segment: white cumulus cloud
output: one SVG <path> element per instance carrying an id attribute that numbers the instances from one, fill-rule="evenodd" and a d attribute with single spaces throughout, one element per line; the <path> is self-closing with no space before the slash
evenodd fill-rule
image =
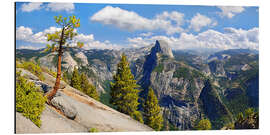
<path id="1" fill-rule="evenodd" d="M 46 34 L 48 33 L 52 33 L 56 31 L 59 31 L 60 29 L 61 28 L 51 27 L 49 28 L 44 30 L 44 31 L 39 32 L 35 33 L 33 33 L 32 29 L 28 27 L 21 26 L 17 28 L 16 29 L 16 40 L 20 40 L 32 43 L 48 43 L 47 40 Z"/>
<path id="2" fill-rule="evenodd" d="M 244 7 L 238 6 L 218 6 L 218 8 L 222 11 L 217 13 L 220 15 L 220 16 L 230 18 L 230 19 L 234 17 L 235 15 L 240 13 L 244 11 L 245 9 Z"/>
<path id="3" fill-rule="evenodd" d="M 40 2 L 32 2 L 30 3 L 26 3 L 22 4 L 21 9 L 23 12 L 30 12 L 35 10 L 39 10 L 43 7 L 41 5 L 43 4 Z"/>
<path id="4" fill-rule="evenodd" d="M 155 41 L 156 40 L 163 40 L 167 41 L 170 46 L 174 49 L 203 49 L 201 48 L 208 49 L 218 49 L 222 50 L 231 49 L 236 49 L 240 48 L 245 49 L 254 49 L 258 50 L 259 48 L 259 42 L 258 38 L 259 30 L 257 27 L 247 30 L 231 28 L 225 28 L 225 32 L 223 33 L 210 29 L 206 31 L 197 34 L 197 35 L 185 33 L 181 33 L 181 34 L 178 38 L 176 37 L 161 36 L 143 37 L 128 38 L 129 44 L 130 46 L 135 47 L 140 47 L 149 45 Z"/>
<path id="5" fill-rule="evenodd" d="M 74 11 L 75 7 L 76 6 L 72 3 L 50 3 L 48 4 L 46 9 L 49 10 L 58 12 L 56 11 L 65 11 L 70 12 Z"/>
<path id="6" fill-rule="evenodd" d="M 21 26 L 17 28 L 16 29 L 16 40 L 19 40 L 24 41 L 29 43 L 40 44 L 44 44 L 43 48 L 44 46 L 45 48 L 45 44 L 49 43 L 47 40 L 46 34 L 50 33 L 54 33 L 55 31 L 59 31 L 62 29 L 60 28 L 54 27 L 50 27 L 42 31 L 35 33 L 33 33 L 32 29 L 28 27 Z M 123 48 L 123 46 L 116 44 L 114 44 L 107 40 L 103 42 L 95 40 L 94 37 L 94 35 L 92 34 L 87 35 L 87 34 L 78 33 L 78 35 L 74 37 L 74 38 L 70 44 L 70 46 L 76 46 L 76 43 L 79 42 L 83 42 L 84 44 L 83 48 L 86 49 L 94 49 L 92 48 L 101 49 L 119 49 Z M 40 47 L 37 47 L 29 45 L 22 45 L 24 46 L 19 46 L 20 49 L 40 49 Z"/>
<path id="7" fill-rule="evenodd" d="M 41 49 L 43 47 L 38 47 L 30 45 L 23 45 L 21 46 L 20 46 L 16 49 L 24 49 L 37 50 Z"/>
<path id="8" fill-rule="evenodd" d="M 153 35 L 153 33 L 152 32 L 148 32 L 146 33 L 141 33 L 140 36 L 147 37 Z"/>
<path id="9" fill-rule="evenodd" d="M 200 31 L 202 27 L 210 26 L 214 26 L 218 24 L 216 23 L 218 22 L 214 21 L 208 17 L 200 14 L 201 13 L 197 13 L 190 21 L 190 23 L 189 28 L 194 30 L 194 31 L 198 32 Z"/>
<path id="10" fill-rule="evenodd" d="M 107 25 L 112 25 L 124 30 L 132 31 L 141 30 L 146 30 L 150 31 L 159 30 L 165 31 L 168 35 L 169 34 L 179 33 L 184 30 L 179 26 L 183 23 L 183 19 L 184 15 L 181 13 L 175 11 L 171 12 L 166 12 L 166 11 L 160 14 L 155 16 L 154 18 L 150 19 L 143 17 L 132 11 L 125 10 L 118 7 L 106 6 L 106 7 L 102 9 L 93 15 L 90 19 L 92 21 L 98 22 Z M 174 26 L 173 22 L 177 23 Z"/>

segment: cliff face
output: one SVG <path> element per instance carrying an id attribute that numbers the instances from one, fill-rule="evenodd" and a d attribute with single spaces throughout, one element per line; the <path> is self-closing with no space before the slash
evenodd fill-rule
<path id="1" fill-rule="evenodd" d="M 200 74 L 196 74 L 197 70 L 187 65 L 182 63 L 175 60 L 171 50 L 167 43 L 163 41 L 156 41 L 156 44 L 152 48 L 150 54 L 146 55 L 144 59 L 139 59 L 134 63 L 134 67 L 144 67 L 142 68 L 135 68 L 135 78 L 137 78 L 139 84 L 142 86 L 143 90 L 139 95 L 143 98 L 145 97 L 149 87 L 152 87 L 155 91 L 161 105 L 165 119 L 175 126 L 180 129 L 191 129 L 194 125 L 194 121 L 198 118 L 200 113 L 198 107 L 197 100 L 199 96 L 201 90 L 204 85 L 203 82 L 203 76 L 200 76 Z"/>

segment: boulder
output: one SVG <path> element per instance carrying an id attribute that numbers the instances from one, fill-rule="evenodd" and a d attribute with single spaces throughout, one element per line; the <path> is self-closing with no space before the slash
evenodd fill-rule
<path id="1" fill-rule="evenodd" d="M 73 99 L 72 99 L 64 94 L 58 91 L 54 98 L 51 100 L 51 104 L 57 109 L 58 109 L 68 118 L 74 120 L 77 114 L 77 112 L 76 108 L 72 105 Z"/>
<path id="2" fill-rule="evenodd" d="M 37 87 L 39 87 L 39 91 L 45 94 L 46 93 L 52 90 L 54 88 L 52 86 L 48 85 L 48 84 L 41 81 L 29 80 L 33 82 L 34 82 Z"/>
<path id="3" fill-rule="evenodd" d="M 24 69 L 18 68 L 16 68 L 16 71 L 21 71 L 21 75 L 26 77 L 28 79 L 38 81 L 39 79 L 39 78 L 30 72 Z"/>

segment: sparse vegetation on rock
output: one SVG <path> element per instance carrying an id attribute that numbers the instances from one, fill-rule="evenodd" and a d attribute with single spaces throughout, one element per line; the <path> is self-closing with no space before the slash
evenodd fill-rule
<path id="1" fill-rule="evenodd" d="M 42 71 L 41 67 L 37 64 L 30 61 L 23 61 L 22 63 L 16 62 L 16 67 L 18 68 L 22 68 L 27 70 L 37 76 L 40 80 L 44 80 L 44 76 L 42 75 Z"/>
<path id="2" fill-rule="evenodd" d="M 41 122 L 40 118 L 41 114 L 44 109 L 46 98 L 39 92 L 36 90 L 38 89 L 33 82 L 30 82 L 26 80 L 23 76 L 21 76 L 20 72 L 16 72 L 16 111 L 22 113 L 23 115 L 24 116 L 30 119 L 33 123 L 39 127 L 41 126 Z"/>

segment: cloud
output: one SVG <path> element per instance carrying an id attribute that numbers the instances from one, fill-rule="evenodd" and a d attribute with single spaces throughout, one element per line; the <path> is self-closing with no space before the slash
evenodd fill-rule
<path id="1" fill-rule="evenodd" d="M 20 40 L 32 43 L 48 43 L 47 41 L 47 37 L 45 35 L 48 33 L 52 33 L 56 31 L 59 31 L 60 29 L 61 28 L 51 27 L 49 28 L 44 30 L 44 31 L 39 32 L 35 33 L 33 33 L 31 28 L 22 26 L 21 26 L 17 28 L 16 29 L 16 40 Z"/>
<path id="2" fill-rule="evenodd" d="M 217 25 L 217 22 L 212 20 L 206 16 L 202 15 L 198 13 L 190 20 L 190 23 L 189 28 L 194 30 L 194 31 L 198 32 L 200 31 L 202 27 L 210 26 L 214 26 Z"/>
<path id="3" fill-rule="evenodd" d="M 38 47 L 30 45 L 23 45 L 21 46 L 20 46 L 16 49 L 24 49 L 37 50 L 42 49 L 42 47 Z"/>
<path id="4" fill-rule="evenodd" d="M 218 6 L 218 8 L 222 11 L 217 13 L 222 17 L 226 17 L 231 19 L 232 18 L 237 14 L 238 14 L 244 11 L 245 9 L 244 7 L 238 6 Z"/>
<path id="5" fill-rule="evenodd" d="M 75 5 L 72 3 L 52 3 L 44 4 L 40 2 L 34 2 L 30 3 L 26 3 L 22 4 L 21 9 L 24 12 L 31 12 L 35 10 L 39 10 L 43 8 L 44 8 L 48 11 L 58 12 L 59 11 L 73 12 L 75 8 Z"/>
<path id="6" fill-rule="evenodd" d="M 95 39 L 93 34 L 85 34 L 79 33 L 74 39 L 71 45 L 76 45 L 76 42 L 84 42 L 84 49 L 115 49 L 128 48 L 135 47 L 135 48 L 147 46 L 155 42 L 155 40 L 163 40 L 167 41 L 170 46 L 175 50 L 180 49 L 219 49 L 223 50 L 228 49 L 234 49 L 241 48 L 245 49 L 249 48 L 250 49 L 254 49 L 259 50 L 259 30 L 257 27 L 247 30 L 228 27 L 229 28 L 224 28 L 224 33 L 220 32 L 210 29 L 200 33 L 196 34 L 191 34 L 183 32 L 179 37 L 169 36 L 151 36 L 153 35 L 131 38 L 127 38 L 127 44 L 123 45 L 111 43 L 109 40 L 103 41 L 99 41 Z M 32 29 L 28 27 L 21 26 L 16 29 L 16 40 L 20 40 L 31 43 L 36 43 L 43 44 L 48 43 L 45 34 L 54 32 L 61 29 L 54 27 L 50 27 L 42 31 L 35 33 L 33 33 Z M 21 48 L 26 48 L 26 45 Z"/>
<path id="7" fill-rule="evenodd" d="M 140 36 L 147 37 L 153 35 L 153 33 L 151 32 L 146 32 L 148 33 L 143 33 L 139 34 Z"/>
<path id="8" fill-rule="evenodd" d="M 43 7 L 41 5 L 43 4 L 39 2 L 33 2 L 31 3 L 26 3 L 22 4 L 21 9 L 23 12 L 30 12 L 35 10 L 39 10 Z"/>
<path id="9" fill-rule="evenodd" d="M 90 18 L 91 21 L 98 22 L 107 25 L 112 25 L 124 30 L 132 31 L 143 30 L 150 30 L 148 31 L 160 30 L 164 31 L 168 34 L 180 33 L 184 30 L 179 26 L 183 24 L 183 19 L 184 15 L 181 13 L 175 11 L 168 13 L 170 12 L 164 12 L 155 16 L 153 19 L 150 19 L 143 17 L 132 11 L 125 10 L 118 7 L 116 7 L 106 6 L 106 7 L 102 9 L 96 13 L 91 17 Z M 172 23 L 174 22 L 175 24 Z"/>
<path id="10" fill-rule="evenodd" d="M 19 40 L 24 41 L 30 43 L 40 44 L 44 44 L 44 46 L 49 43 L 47 40 L 46 34 L 49 33 L 54 33 L 55 31 L 59 31 L 62 29 L 55 27 L 50 27 L 42 31 L 35 33 L 33 33 L 32 29 L 28 27 L 21 26 L 17 28 L 16 29 L 16 40 Z M 95 48 L 102 49 L 120 49 L 124 47 L 124 46 L 119 45 L 110 43 L 111 42 L 107 40 L 103 42 L 95 40 L 93 34 L 86 35 L 81 33 L 78 34 L 78 35 L 74 37 L 74 38 L 70 44 L 72 46 L 76 46 L 76 43 L 79 42 L 83 42 L 84 44 L 84 49 L 91 49 Z M 26 45 L 18 47 L 21 49 L 40 49 L 33 46 L 27 45 Z"/>
<path id="11" fill-rule="evenodd" d="M 128 45 L 129 47 L 133 47 L 138 48 L 146 46 L 150 44 L 149 41 L 146 40 L 141 37 L 136 37 L 134 38 L 129 38 L 127 39 L 129 44 Z"/>
<path id="12" fill-rule="evenodd" d="M 16 39 L 21 40 L 27 39 L 27 38 L 33 34 L 32 29 L 27 27 L 21 26 L 17 28 L 16 31 Z"/>
<path id="13" fill-rule="evenodd" d="M 75 8 L 75 5 L 72 3 L 50 3 L 48 4 L 46 9 L 49 10 L 57 12 L 60 11 L 73 12 Z"/>
<path id="14" fill-rule="evenodd" d="M 168 19 L 173 21 L 179 26 L 183 24 L 184 20 L 184 14 L 176 11 L 173 11 L 170 13 L 166 11 L 161 14 L 158 14 L 156 17 L 157 19 L 162 20 L 168 20 Z"/>
<path id="15" fill-rule="evenodd" d="M 164 36 L 159 36 L 145 37 L 128 38 L 129 44 L 130 46 L 135 47 L 140 47 L 149 45 L 155 41 L 156 40 L 163 40 L 167 41 L 170 46 L 175 50 L 180 49 L 219 49 L 223 50 L 230 49 L 236 49 L 240 48 L 245 49 L 254 49 L 258 50 L 259 48 L 259 42 L 258 38 L 259 30 L 256 26 L 254 28 L 247 30 L 231 28 L 225 28 L 224 33 L 223 33 L 210 29 L 206 31 L 199 33 L 196 35 L 185 33 L 181 33 L 181 34 L 178 38 L 171 36 L 172 37 Z"/>

